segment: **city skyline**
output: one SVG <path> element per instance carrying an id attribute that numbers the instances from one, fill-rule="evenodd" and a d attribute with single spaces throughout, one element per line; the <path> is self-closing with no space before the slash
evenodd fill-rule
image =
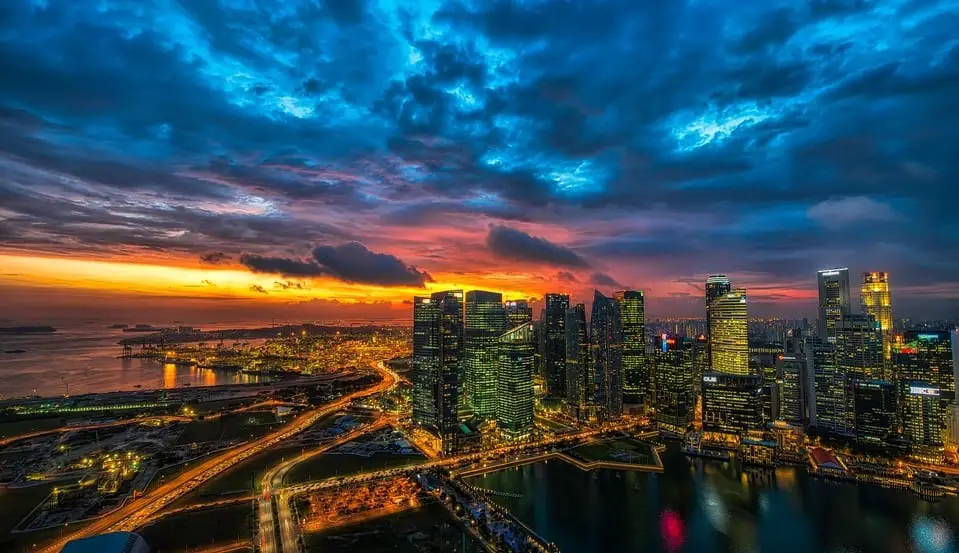
<path id="1" fill-rule="evenodd" d="M 588 303 L 592 287 L 646 290 L 647 312 L 679 317 L 699 312 L 704 276 L 720 270 L 749 291 L 754 314 L 814 317 L 816 288 L 808 275 L 827 267 L 889 272 L 898 316 L 944 317 L 959 307 L 953 185 L 959 170 L 948 150 L 955 141 L 959 64 L 947 2 L 894 1 L 890 4 L 831 0 L 797 4 L 694 2 L 543 5 L 539 3 L 354 3 L 353 10 L 318 4 L 261 3 L 260 11 L 237 1 L 202 7 L 152 3 L 17 3 L 4 13 L 0 95 L 0 267 L 0 295 L 9 300 L 6 318 L 36 317 L 39 309 L 82 317 L 94 307 L 116 314 L 168 307 L 230 321 L 268 310 L 281 318 L 404 318 L 407 298 L 448 289 L 486 289 L 520 300 L 559 290 Z"/>

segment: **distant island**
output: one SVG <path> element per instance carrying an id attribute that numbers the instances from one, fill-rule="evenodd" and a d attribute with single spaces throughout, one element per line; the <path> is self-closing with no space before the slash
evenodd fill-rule
<path id="1" fill-rule="evenodd" d="M 54 333 L 58 330 L 54 327 L 50 326 L 13 326 L 11 327 L 0 327 L 0 334 L 7 335 L 32 334 Z"/>

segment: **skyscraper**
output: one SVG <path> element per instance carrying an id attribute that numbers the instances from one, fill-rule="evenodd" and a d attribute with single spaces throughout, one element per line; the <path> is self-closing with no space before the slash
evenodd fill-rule
<path id="1" fill-rule="evenodd" d="M 566 398 L 566 361 L 565 357 L 566 349 L 565 316 L 569 306 L 569 296 L 564 294 L 546 294 L 543 315 L 543 329 L 545 377 L 547 397 L 562 399 Z"/>
<path id="2" fill-rule="evenodd" d="M 712 354 L 711 341 L 709 336 L 711 316 L 710 304 L 715 300 L 726 295 L 731 292 L 731 285 L 727 275 L 712 275 L 707 278 L 705 286 L 706 324 L 706 332 L 707 344 L 706 348 L 707 366 L 707 370 L 712 370 Z"/>
<path id="3" fill-rule="evenodd" d="M 460 405 L 461 405 L 460 384 L 461 367 L 464 353 L 463 344 L 464 336 L 463 291 L 444 291 L 431 294 L 431 299 L 439 304 L 439 388 L 437 405 L 438 409 L 438 428 L 444 454 L 450 454 L 454 452 Z"/>
<path id="4" fill-rule="evenodd" d="M 890 434 L 894 433 L 897 427 L 897 417 L 896 388 L 894 383 L 890 382 L 874 380 L 860 380 L 853 383 L 853 389 L 856 435 L 857 441 L 868 444 L 881 445 Z"/>
<path id="5" fill-rule="evenodd" d="M 850 382 L 854 380 L 885 380 L 883 355 L 882 351 L 883 343 L 882 334 L 878 323 L 871 315 L 861 314 L 846 314 L 837 324 L 834 331 L 836 342 L 837 364 Z"/>
<path id="6" fill-rule="evenodd" d="M 649 404 L 651 400 L 651 394 L 650 371 L 646 360 L 645 315 L 644 291 L 625 290 L 616 292 L 614 296 L 619 306 L 623 339 L 622 356 L 623 391 L 623 402 L 631 404 Z"/>
<path id="7" fill-rule="evenodd" d="M 595 290 L 590 321 L 592 358 L 595 369 L 595 403 L 602 417 L 615 417 L 622 414 L 623 399 L 622 376 L 622 358 L 623 336 L 619 303 Z"/>
<path id="8" fill-rule="evenodd" d="M 715 299 L 710 304 L 709 315 L 710 319 L 709 338 L 711 348 L 712 370 L 729 374 L 745 375 L 749 373 L 749 353 L 747 307 L 746 289 L 737 289 Z"/>
<path id="9" fill-rule="evenodd" d="M 906 387 L 910 381 L 921 382 L 924 387 L 935 387 L 940 404 L 939 413 L 943 415 L 949 412 L 949 406 L 955 404 L 955 371 L 952 339 L 955 334 L 949 331 L 905 331 L 901 348 L 893 350 L 893 363 L 897 378 L 903 386 L 899 393 L 904 397 L 908 392 Z M 941 426 L 945 428 L 945 420 L 941 420 Z M 904 424 L 912 422 L 904 420 Z"/>
<path id="10" fill-rule="evenodd" d="M 807 373 L 808 367 L 806 354 L 802 352 L 796 353 L 784 353 L 779 359 L 777 363 L 778 419 L 798 427 L 804 427 L 808 421 L 808 414 L 807 385 L 808 377 Z"/>
<path id="11" fill-rule="evenodd" d="M 939 388 L 933 383 L 910 381 L 904 381 L 902 388 L 906 393 L 902 394 L 903 432 L 905 436 L 912 443 L 912 455 L 927 461 L 937 462 L 941 460 L 943 447 L 942 438 L 942 405 Z"/>
<path id="12" fill-rule="evenodd" d="M 590 359 L 590 350 L 585 305 L 580 303 L 567 310 L 565 323 L 566 339 L 566 345 L 567 407 L 572 416 L 583 422 L 594 416 L 592 406 L 595 395 L 594 368 Z"/>
<path id="13" fill-rule="evenodd" d="M 653 353 L 650 360 L 655 384 L 655 415 L 658 426 L 666 430 L 678 433 L 685 433 L 687 426 L 693 421 L 695 410 L 695 401 L 693 359 L 694 341 L 680 337 L 674 337 L 664 334 L 654 339 Z"/>
<path id="14" fill-rule="evenodd" d="M 534 406 L 533 383 L 534 330 L 532 323 L 526 323 L 507 331 L 499 337 L 496 396 L 496 420 L 498 429 L 506 439 L 522 439 L 532 432 Z"/>
<path id="15" fill-rule="evenodd" d="M 477 419 L 494 419 L 496 411 L 496 380 L 498 356 L 497 347 L 499 338 L 507 329 L 507 319 L 504 311 L 501 294 L 487 291 L 471 291 L 466 294 L 465 344 L 464 371 L 465 404 Z"/>
<path id="16" fill-rule="evenodd" d="M 846 375 L 839 367 L 836 361 L 836 344 L 816 337 L 812 341 L 811 346 L 813 359 L 814 379 L 813 395 L 814 399 L 814 411 L 811 415 L 815 425 L 820 429 L 833 434 L 850 437 L 854 435 L 854 422 L 848 414 L 851 403 L 849 399 Z"/>
<path id="17" fill-rule="evenodd" d="M 861 300 L 863 313 L 873 316 L 880 326 L 882 332 L 884 359 L 888 361 L 891 357 L 893 318 L 888 274 L 884 272 L 864 272 L 861 290 Z"/>
<path id="18" fill-rule="evenodd" d="M 850 294 L 849 273 L 847 268 L 820 270 L 817 274 L 819 293 L 819 337 L 825 340 L 834 341 L 835 337 L 835 328 L 846 314 L 851 313 Z"/>
<path id="19" fill-rule="evenodd" d="M 506 302 L 505 306 L 505 310 L 509 328 L 512 328 L 528 322 L 532 322 L 532 310 L 527 300 L 511 300 Z"/>
<path id="20" fill-rule="evenodd" d="M 732 374 L 711 372 L 704 374 L 702 379 L 703 415 L 703 429 L 708 432 L 716 432 L 734 434 L 760 429 L 763 425 L 762 404 L 762 378 L 758 375 Z"/>
<path id="21" fill-rule="evenodd" d="M 428 297 L 415 297 L 413 307 L 413 350 L 411 364 L 411 378 L 413 386 L 413 422 L 436 431 L 438 426 L 437 399 L 439 372 L 439 304 Z"/>

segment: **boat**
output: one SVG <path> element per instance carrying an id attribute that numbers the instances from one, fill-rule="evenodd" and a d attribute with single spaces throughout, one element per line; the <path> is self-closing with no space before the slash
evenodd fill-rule
<path id="1" fill-rule="evenodd" d="M 140 388 L 143 386 L 139 384 L 132 386 L 135 388 Z"/>
<path id="2" fill-rule="evenodd" d="M 701 457 L 715 460 L 728 461 L 730 460 L 731 456 L 729 452 L 724 450 L 716 450 L 701 448 L 696 448 L 689 446 L 683 446 L 683 453 L 687 455 Z"/>
<path id="3" fill-rule="evenodd" d="M 10 327 L 0 327 L 0 334 L 18 335 L 25 334 L 36 334 L 53 333 L 57 331 L 56 327 L 48 326 L 14 326 Z"/>
<path id="4" fill-rule="evenodd" d="M 120 323 L 116 323 L 111 325 L 107 328 L 114 329 L 125 329 L 129 327 L 129 325 L 127 324 Z"/>
<path id="5" fill-rule="evenodd" d="M 16 349 L 12 350 L 6 350 L 5 353 L 8 354 L 21 354 L 26 352 L 26 350 L 20 349 Z"/>

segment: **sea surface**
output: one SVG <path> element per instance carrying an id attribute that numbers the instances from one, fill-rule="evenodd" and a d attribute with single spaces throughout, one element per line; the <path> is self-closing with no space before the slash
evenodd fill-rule
<path id="1" fill-rule="evenodd" d="M 186 385 L 203 386 L 257 382 L 257 377 L 231 371 L 218 371 L 165 364 L 154 360 L 121 358 L 122 348 L 118 343 L 122 339 L 143 336 L 143 333 L 126 333 L 119 329 L 109 329 L 110 322 L 94 321 L 62 324 L 50 323 L 59 330 L 51 334 L 0 335 L 0 397 L 9 398 L 33 395 L 47 396 L 76 395 L 87 393 L 142 389 L 174 388 Z M 177 322 L 176 326 L 192 326 L 207 330 L 266 327 L 271 323 L 254 321 L 224 324 Z M 159 327 L 175 326 L 168 322 L 137 321 L 129 324 L 149 324 Z M 18 349 L 26 350 L 20 354 L 8 354 L 3 352 Z"/>
<path id="2" fill-rule="evenodd" d="M 931 504 L 909 492 L 827 481 L 809 476 L 803 467 L 743 471 L 736 461 L 722 462 L 685 457 L 674 443 L 663 456 L 665 473 L 657 474 L 603 470 L 586 473 L 562 461 L 541 462 L 477 477 L 470 482 L 488 489 L 521 494 L 522 498 L 498 497 L 493 498 L 547 540 L 557 543 L 563 553 L 615 552 L 620 553 L 781 553 L 952 553 L 958 551 L 956 532 L 959 527 L 959 499 L 952 497 Z"/>

